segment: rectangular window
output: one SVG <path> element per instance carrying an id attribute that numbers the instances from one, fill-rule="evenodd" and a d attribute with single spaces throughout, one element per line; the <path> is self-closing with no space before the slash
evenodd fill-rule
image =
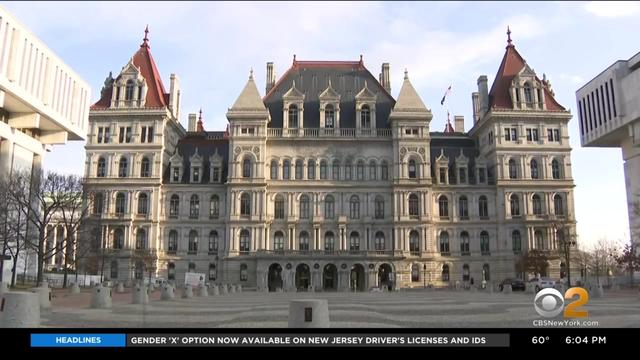
<path id="1" fill-rule="evenodd" d="M 180 169 L 178 167 L 174 167 L 173 170 L 172 181 L 175 182 L 179 182 L 180 180 Z"/>
<path id="2" fill-rule="evenodd" d="M 510 128 L 505 128 L 505 141 L 509 141 L 511 140 L 510 133 Z"/>
<path id="3" fill-rule="evenodd" d="M 553 133 L 554 141 L 556 142 L 560 142 L 559 129 L 553 129 Z"/>
<path id="4" fill-rule="evenodd" d="M 97 144 L 98 143 L 102 143 L 103 141 L 103 127 L 99 127 L 98 130 Z"/>
<path id="5" fill-rule="evenodd" d="M 527 141 L 531 141 L 533 140 L 532 137 L 532 129 L 528 128 L 526 130 Z"/>
<path id="6" fill-rule="evenodd" d="M 220 182 L 219 178 L 220 176 L 220 168 L 218 167 L 214 167 L 213 170 L 213 182 Z"/>
<path id="7" fill-rule="evenodd" d="M 146 141 L 147 130 L 146 126 L 142 126 L 141 131 L 141 143 L 145 143 Z"/>
<path id="8" fill-rule="evenodd" d="M 154 133 L 153 129 L 154 130 L 153 126 L 149 126 L 148 128 L 147 126 L 147 132 L 148 130 L 147 137 L 147 142 L 149 143 L 153 143 Z"/>
<path id="9" fill-rule="evenodd" d="M 485 183 L 486 179 L 485 178 L 485 169 L 483 168 L 479 168 L 478 173 L 478 182 L 481 183 Z"/>
<path id="10" fill-rule="evenodd" d="M 104 143 L 110 143 L 110 127 L 105 127 L 104 130 Z"/>
<path id="11" fill-rule="evenodd" d="M 553 130 L 551 129 L 547 129 L 547 131 L 548 141 L 551 142 L 553 141 Z"/>
<path id="12" fill-rule="evenodd" d="M 446 175 L 447 169 L 443 167 L 442 166 L 439 170 L 439 179 L 441 184 L 445 184 L 446 182 Z"/>
<path id="13" fill-rule="evenodd" d="M 247 135 L 253 135 L 254 133 L 254 128 L 241 128 L 241 133 Z"/>
<path id="14" fill-rule="evenodd" d="M 517 133 L 516 128 L 511 128 L 511 140 L 513 141 L 517 141 Z"/>
<path id="15" fill-rule="evenodd" d="M 195 167 L 194 166 L 193 171 L 192 181 L 197 183 L 198 182 L 200 181 L 200 169 L 199 167 Z"/>
<path id="16" fill-rule="evenodd" d="M 126 143 L 131 143 L 132 137 L 132 128 L 130 127 L 126 127 Z"/>
<path id="17" fill-rule="evenodd" d="M 120 127 L 119 136 L 119 143 L 124 143 L 125 131 L 125 127 Z"/>
<path id="18" fill-rule="evenodd" d="M 539 141 L 538 130 L 539 129 L 532 129 L 532 133 L 533 141 L 535 142 Z"/>
<path id="19" fill-rule="evenodd" d="M 466 177 L 466 169 L 464 168 L 460 168 L 459 171 L 459 182 L 460 184 L 464 184 L 467 182 Z"/>

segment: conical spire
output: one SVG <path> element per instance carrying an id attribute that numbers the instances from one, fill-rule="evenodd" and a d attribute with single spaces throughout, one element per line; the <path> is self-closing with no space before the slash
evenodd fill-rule
<path id="1" fill-rule="evenodd" d="M 427 112 L 428 110 L 420 97 L 411 83 L 408 76 L 408 72 L 405 68 L 405 75 L 403 83 L 395 105 L 393 111 L 410 111 Z"/>
<path id="2" fill-rule="evenodd" d="M 204 130 L 202 118 L 202 108 L 200 108 L 199 112 L 199 116 L 197 124 L 197 131 L 200 132 L 204 132 Z"/>
<path id="3" fill-rule="evenodd" d="M 266 107 L 265 107 L 254 80 L 251 72 L 248 80 L 245 86 L 236 100 L 230 110 L 266 110 Z"/>

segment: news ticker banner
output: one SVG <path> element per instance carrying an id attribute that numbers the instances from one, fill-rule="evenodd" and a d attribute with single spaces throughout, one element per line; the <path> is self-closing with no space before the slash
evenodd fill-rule
<path id="1" fill-rule="evenodd" d="M 123 334 L 31 334 L 31 347 L 209 347 L 307 347 L 311 346 L 320 347 L 473 347 L 510 347 L 510 335 L 506 333 L 476 334 L 451 333 L 433 334 L 313 334 L 293 334 L 287 333 L 275 334 Z"/>

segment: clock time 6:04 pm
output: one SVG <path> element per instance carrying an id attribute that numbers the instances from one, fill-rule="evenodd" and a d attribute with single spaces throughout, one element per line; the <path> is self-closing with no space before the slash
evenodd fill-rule
<path id="1" fill-rule="evenodd" d="M 565 343 L 568 344 L 606 344 L 607 340 L 606 336 L 567 336 L 565 339 Z"/>

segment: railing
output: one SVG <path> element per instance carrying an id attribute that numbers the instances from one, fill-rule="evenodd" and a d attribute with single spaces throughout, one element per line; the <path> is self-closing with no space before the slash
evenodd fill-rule
<path id="1" fill-rule="evenodd" d="M 392 256 L 396 253 L 392 250 L 258 250 L 253 253 L 256 255 L 266 255 L 289 256 L 320 256 L 324 255 L 343 256 Z M 402 251 L 397 251 L 399 256 Z"/>
<path id="2" fill-rule="evenodd" d="M 326 137 L 341 138 L 354 138 L 358 137 L 369 138 L 392 138 L 392 133 L 391 129 L 371 129 L 337 128 L 292 128 L 288 129 L 272 128 L 267 128 L 267 137 L 274 138 L 289 138 L 293 137 L 312 138 Z"/>

